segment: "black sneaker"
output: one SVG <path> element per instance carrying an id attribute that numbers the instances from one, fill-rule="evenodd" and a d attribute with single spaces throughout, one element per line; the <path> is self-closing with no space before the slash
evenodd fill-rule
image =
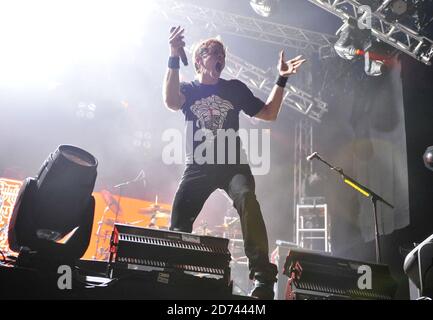
<path id="1" fill-rule="evenodd" d="M 274 300 L 274 285 L 277 280 L 276 276 L 278 272 L 276 265 L 270 264 L 261 270 L 263 271 L 253 270 L 249 277 L 254 278 L 254 287 L 249 295 L 258 299 L 269 300 Z"/>
<path id="2" fill-rule="evenodd" d="M 273 300 L 274 298 L 274 294 L 273 283 L 266 283 L 255 280 L 254 283 L 254 287 L 250 293 L 249 296 L 262 300 Z"/>

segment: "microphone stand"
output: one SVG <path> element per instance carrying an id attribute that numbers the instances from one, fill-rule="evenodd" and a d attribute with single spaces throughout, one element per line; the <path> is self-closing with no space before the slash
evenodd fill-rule
<path id="1" fill-rule="evenodd" d="M 144 179 L 145 178 L 145 174 L 143 170 L 141 170 L 138 175 L 137 177 L 132 180 L 121 183 L 116 185 L 111 188 L 115 189 L 119 189 L 119 194 L 118 199 L 116 205 L 116 209 L 114 223 L 117 223 L 118 219 L 119 213 L 121 210 L 120 203 L 122 195 L 122 187 L 126 186 L 130 184 Z M 98 236 L 96 247 L 96 252 L 94 258 L 95 261 L 98 253 L 99 245 L 99 240 L 101 227 L 106 213 L 109 209 L 110 211 L 112 203 L 111 203 L 105 208 L 101 221 L 98 222 L 98 228 L 96 233 Z M 114 197 L 113 195 L 113 200 L 115 200 Z M 113 227 L 114 229 L 114 225 L 113 223 Z"/>
<path id="2" fill-rule="evenodd" d="M 117 204 L 115 222 L 117 222 L 117 220 L 120 208 L 120 202 L 122 194 L 122 187 L 126 186 L 130 184 L 144 179 L 145 177 L 144 171 L 142 170 L 141 170 L 138 175 L 137 177 L 132 180 L 121 183 L 114 186 L 112 187 L 119 190 L 119 196 L 117 202 Z"/>
<path id="3" fill-rule="evenodd" d="M 342 168 L 335 167 L 323 159 L 316 153 L 312 158 L 316 158 L 322 162 L 330 168 L 330 169 L 339 173 L 345 183 L 346 183 L 359 192 L 365 196 L 370 198 L 372 202 L 373 206 L 373 211 L 375 227 L 375 243 L 376 259 L 376 263 L 381 263 L 381 252 L 379 240 L 380 235 L 378 230 L 377 207 L 377 201 L 380 201 L 386 205 L 393 209 L 395 207 L 388 202 L 375 192 L 356 181 L 356 180 L 345 174 Z"/>

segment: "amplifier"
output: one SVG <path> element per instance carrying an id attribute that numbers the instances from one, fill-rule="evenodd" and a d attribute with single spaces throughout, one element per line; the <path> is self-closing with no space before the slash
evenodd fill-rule
<path id="1" fill-rule="evenodd" d="M 284 274 L 289 277 L 286 292 L 286 299 L 351 299 L 374 300 L 389 300 L 393 298 L 397 289 L 397 284 L 391 275 L 388 266 L 381 264 L 375 264 L 368 262 L 363 262 L 334 257 L 329 255 L 301 250 L 290 250 L 284 265 Z"/>
<path id="2" fill-rule="evenodd" d="M 113 277 L 119 272 L 123 273 L 127 272 L 142 271 L 181 271 L 185 273 L 198 274 L 211 277 L 223 279 L 225 283 L 229 284 L 230 280 L 230 265 L 231 255 L 228 247 L 229 243 L 229 239 L 207 236 L 202 236 L 179 232 L 137 227 L 121 224 L 115 224 L 110 243 L 110 254 L 108 266 L 108 276 Z"/>

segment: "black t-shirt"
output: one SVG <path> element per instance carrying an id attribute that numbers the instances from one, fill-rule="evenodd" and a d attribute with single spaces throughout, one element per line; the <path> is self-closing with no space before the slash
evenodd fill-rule
<path id="1" fill-rule="evenodd" d="M 180 85 L 180 90 L 186 99 L 182 107 L 186 122 L 186 159 L 187 163 L 197 163 L 202 164 L 203 158 L 197 161 L 197 155 L 206 156 L 208 149 L 203 152 L 204 146 L 203 141 L 209 143 L 213 143 L 214 151 L 214 155 L 207 158 L 206 163 L 210 163 L 209 159 L 213 158 L 214 163 L 221 163 L 217 155 L 217 142 L 221 133 L 238 132 L 239 128 L 239 114 L 241 110 L 249 116 L 255 116 L 263 107 L 265 103 L 254 95 L 245 84 L 238 80 L 229 80 L 219 79 L 218 83 L 214 85 L 206 85 L 196 81 L 187 83 L 183 81 Z M 239 163 L 244 155 L 239 152 L 242 150 L 240 140 L 237 136 L 236 141 L 236 163 Z M 229 159 L 228 148 L 230 144 L 225 137 L 225 163 L 234 163 Z M 205 138 L 203 133 L 200 140 L 200 135 L 196 135 L 197 131 L 208 132 Z M 200 152 L 195 153 L 196 149 L 200 145 Z"/>

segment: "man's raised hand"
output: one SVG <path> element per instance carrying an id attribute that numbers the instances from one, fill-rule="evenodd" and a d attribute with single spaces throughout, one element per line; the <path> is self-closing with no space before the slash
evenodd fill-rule
<path id="1" fill-rule="evenodd" d="M 172 27 L 170 31 L 169 43 L 170 47 L 170 55 L 174 57 L 175 56 L 179 57 L 180 55 L 180 49 L 184 47 L 185 46 L 185 42 L 183 41 L 184 37 L 183 33 L 184 29 L 179 26 L 175 27 Z"/>
<path id="2" fill-rule="evenodd" d="M 300 55 L 292 59 L 285 61 L 284 52 L 284 50 L 281 50 L 278 65 L 279 75 L 284 77 L 288 77 L 288 76 L 296 73 L 298 68 L 306 61 L 306 59 L 302 59 L 302 55 Z"/>

